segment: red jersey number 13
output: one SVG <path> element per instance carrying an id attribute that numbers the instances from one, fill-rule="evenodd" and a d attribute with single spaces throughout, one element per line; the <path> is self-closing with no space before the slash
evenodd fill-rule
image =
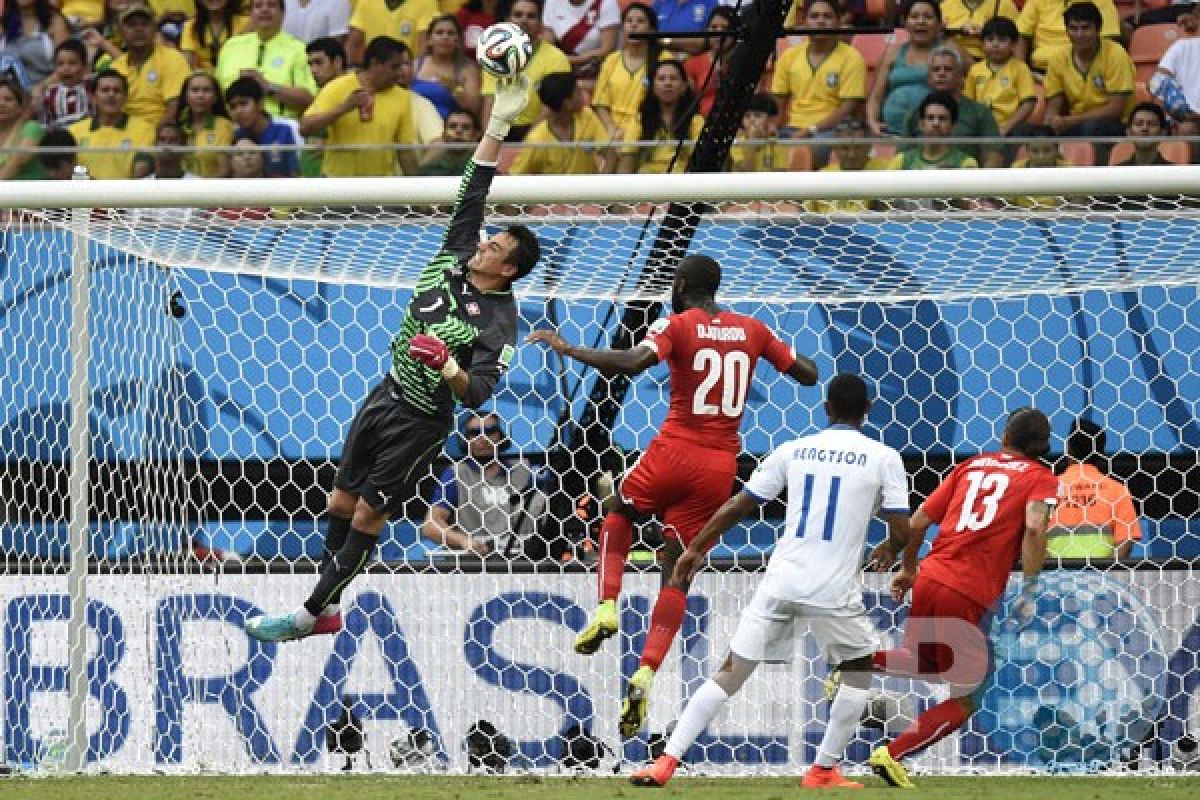
<path id="1" fill-rule="evenodd" d="M 969 471 L 965 477 L 969 484 L 959 516 L 957 531 L 969 530 L 976 531 L 983 529 L 992 523 L 997 514 L 1000 502 L 1009 484 L 1009 476 L 1003 473 L 979 471 Z"/>

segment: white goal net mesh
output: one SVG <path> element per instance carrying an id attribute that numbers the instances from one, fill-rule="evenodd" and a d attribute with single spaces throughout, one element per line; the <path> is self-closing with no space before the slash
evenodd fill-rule
<path id="1" fill-rule="evenodd" d="M 527 467 L 528 484 L 490 496 L 518 535 L 495 537 L 486 559 L 455 553 L 420 535 L 429 504 L 452 502 L 437 485 L 464 453 L 454 439 L 404 514 L 386 528 L 373 566 L 346 593 L 342 633 L 277 647 L 252 641 L 241 629 L 247 616 L 297 607 L 311 588 L 322 551 L 324 504 L 350 418 L 380 376 L 418 271 L 439 247 L 447 210 L 398 202 L 387 207 L 9 211 L 0 232 L 0 420 L 5 518 L 0 525 L 4 760 L 29 768 L 53 769 L 68 738 L 68 588 L 71 273 L 77 232 L 85 238 L 90 269 L 90 433 L 85 726 L 91 767 L 127 772 L 340 767 L 347 757 L 328 752 L 341 718 L 359 723 L 365 738 L 354 769 L 468 770 L 468 734 L 483 719 L 503 733 L 508 770 L 560 768 L 574 728 L 609 745 L 600 768 L 641 760 L 705 677 L 716 669 L 783 521 L 779 503 L 729 533 L 694 586 L 686 620 L 655 684 L 647 729 L 629 741 L 616 733 L 621 693 L 638 660 L 660 576 L 649 556 L 661 531 L 643 524 L 621 603 L 621 634 L 591 659 L 574 654 L 571 643 L 595 604 L 594 548 L 607 474 L 618 476 L 649 443 L 667 410 L 667 371 L 658 366 L 621 391 L 595 390 L 598 375 L 539 348 L 522 345 L 490 404 L 510 445 L 501 458 Z M 712 197 L 687 249 L 722 262 L 721 302 L 759 318 L 829 375 L 860 372 L 877 392 L 867 427 L 906 457 L 914 509 L 959 456 L 995 448 L 1007 412 L 1031 403 L 1051 416 L 1056 464 L 1075 418 L 1087 416 L 1107 432 L 1101 466 L 1131 489 L 1141 534 L 1125 561 L 1071 562 L 1049 573 L 1033 624 L 1017 631 L 1000 608 L 993 630 L 997 671 L 970 726 L 918 758 L 921 769 L 1078 769 L 1187 762 L 1186 734 L 1200 729 L 1194 697 L 1200 677 L 1200 518 L 1198 512 L 1200 273 L 1194 264 L 1200 212 L 1186 197 L 1064 197 L 1023 202 L 994 186 L 982 200 L 875 199 L 830 214 L 810 214 L 802 201 L 727 203 Z M 553 326 L 570 341 L 607 347 L 631 308 L 665 300 L 671 272 L 651 269 L 667 207 L 600 203 L 493 207 L 488 226 L 525 221 L 542 239 L 543 261 L 519 286 L 519 335 Z M 688 754 L 693 770 L 759 773 L 810 764 L 823 729 L 825 667 L 813 642 L 802 636 L 793 665 L 762 667 Z M 755 376 L 743 423 L 742 479 L 772 447 L 825 425 L 820 388 L 802 388 L 764 367 Z M 921 681 L 884 680 L 848 756 L 854 763 L 942 694 Z M 908 607 L 890 600 L 885 576 L 868 576 L 864 598 L 884 642 L 897 640 Z M 583 436 L 578 424 L 603 399 L 612 437 Z"/>

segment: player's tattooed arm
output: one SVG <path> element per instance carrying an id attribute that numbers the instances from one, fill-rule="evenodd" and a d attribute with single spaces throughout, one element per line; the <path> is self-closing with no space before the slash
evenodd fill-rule
<path id="1" fill-rule="evenodd" d="M 526 337 L 526 343 L 546 345 L 561 355 L 572 358 L 596 369 L 606 376 L 621 375 L 636 376 L 658 362 L 658 356 L 650 346 L 640 345 L 626 350 L 596 349 L 572 345 L 555 331 L 543 329 L 533 331 Z"/>
<path id="2" fill-rule="evenodd" d="M 1024 536 L 1022 546 L 1022 571 L 1026 588 L 1032 591 L 1036 589 L 1036 583 L 1045 561 L 1047 545 L 1047 531 L 1052 510 L 1051 504 L 1041 500 L 1031 502 L 1026 505 Z"/>

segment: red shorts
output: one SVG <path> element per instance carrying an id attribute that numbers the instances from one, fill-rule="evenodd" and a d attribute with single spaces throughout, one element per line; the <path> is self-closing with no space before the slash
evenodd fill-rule
<path id="1" fill-rule="evenodd" d="M 664 522 L 664 535 L 680 540 L 686 547 L 730 496 L 737 471 L 736 454 L 705 449 L 676 441 L 665 442 L 656 438 L 623 479 L 620 488 L 621 498 L 642 513 L 659 515 Z"/>
<path id="2" fill-rule="evenodd" d="M 912 591 L 911 606 L 905 628 L 901 649 L 915 655 L 917 675 L 937 677 L 948 683 L 963 686 L 981 683 L 990 671 L 991 655 L 987 633 L 990 626 L 990 617 L 987 609 L 956 591 L 934 580 L 918 577 Z"/>

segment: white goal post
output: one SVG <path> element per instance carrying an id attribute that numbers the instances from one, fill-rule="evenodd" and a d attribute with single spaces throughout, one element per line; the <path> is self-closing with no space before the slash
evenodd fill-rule
<path id="1" fill-rule="evenodd" d="M 321 550 L 323 501 L 352 413 L 379 376 L 418 271 L 437 250 L 459 182 L 448 178 L 9 182 L 0 195 L 0 410 L 3 657 L 2 760 L 29 769 L 229 771 L 340 767 L 326 751 L 327 728 L 348 708 L 363 722 L 370 759 L 356 769 L 468 770 L 464 740 L 475 721 L 489 719 L 510 739 L 509 769 L 558 769 L 572 726 L 608 742 L 625 762 L 638 761 L 720 659 L 782 523 L 778 507 L 732 531 L 696 584 L 684 627 L 656 682 L 647 733 L 620 742 L 616 724 L 623 681 L 635 667 L 659 579 L 654 566 L 632 565 L 622 603 L 622 634 L 589 660 L 570 647 L 595 600 L 589 565 L 596 516 L 579 523 L 575 493 L 554 503 L 555 481 L 574 469 L 590 496 L 646 447 L 666 412 L 666 375 L 656 368 L 615 397 L 605 452 L 585 451 L 572 424 L 608 393 L 595 374 L 523 345 L 492 402 L 514 447 L 504 458 L 525 460 L 550 498 L 533 534 L 566 541 L 567 558 L 467 560 L 421 538 L 420 522 L 446 459 L 381 543 L 378 563 L 346 595 L 346 631 L 333 638 L 278 646 L 255 643 L 240 630 L 246 616 L 293 607 L 307 594 Z M 1111 168 L 496 178 L 488 224 L 528 223 L 544 246 L 540 265 L 517 286 L 521 332 L 554 325 L 571 341 L 607 346 L 628 309 L 666 300 L 671 257 L 687 250 L 715 256 L 725 271 L 719 300 L 759 317 L 829 376 L 845 370 L 864 374 L 876 394 L 868 428 L 904 454 L 916 506 L 958 456 L 995 448 L 1005 414 L 1032 403 L 1051 416 L 1056 466 L 1076 417 L 1093 419 L 1108 436 L 1098 463 L 1131 488 L 1142 535 L 1128 561 L 1069 562 L 1047 574 L 1034 625 L 1016 631 L 998 608 L 995 678 L 972 725 L 919 758 L 922 769 L 1058 770 L 1172 765 L 1181 735 L 1200 732 L 1199 678 L 1185 667 L 1200 656 L 1200 370 L 1199 167 Z M 688 754 L 696 770 L 740 774 L 793 770 L 810 761 L 822 729 L 824 665 L 811 641 L 800 639 L 794 665 L 761 669 Z M 742 478 L 772 447 L 824 425 L 820 389 L 804 389 L 764 368 L 756 373 L 743 424 Z M 940 695 L 937 686 L 888 678 L 849 754 L 853 761 Z M 884 642 L 896 640 L 906 611 L 887 597 L 885 577 L 868 577 L 865 600 Z M 672 243 L 669 211 L 698 212 Z M 422 730 L 432 743 L 426 756 L 408 746 Z M 835 214 L 806 202 L 849 201 Z"/>

